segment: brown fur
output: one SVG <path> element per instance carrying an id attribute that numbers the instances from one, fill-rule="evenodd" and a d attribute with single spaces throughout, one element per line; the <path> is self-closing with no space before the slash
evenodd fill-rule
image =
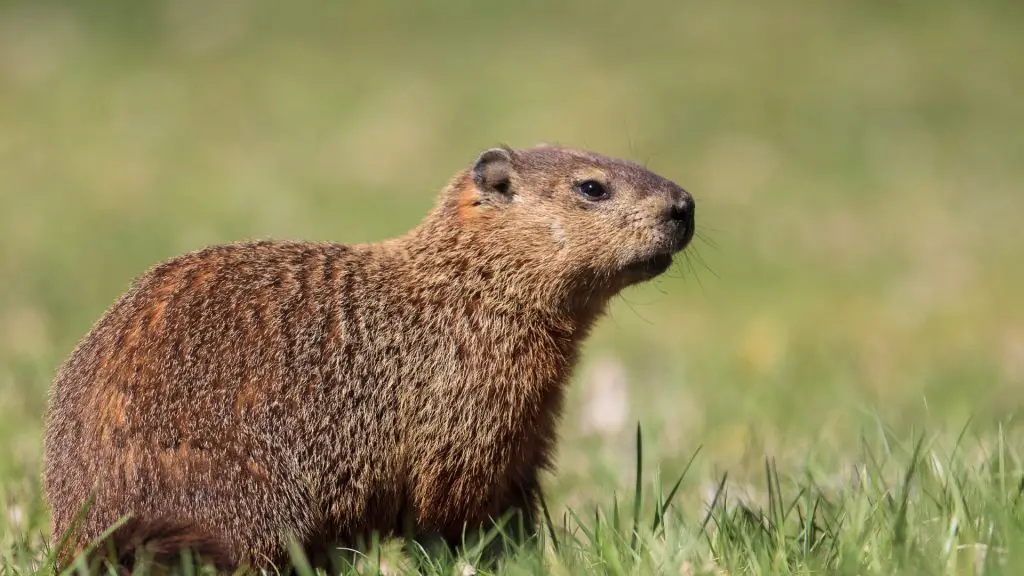
<path id="1" fill-rule="evenodd" d="M 165 519 L 151 519 L 144 521 L 128 519 L 105 539 L 98 542 L 87 556 L 85 562 L 91 573 L 107 573 L 107 568 L 114 568 L 121 576 L 129 576 L 137 566 L 146 566 L 148 574 L 162 574 L 170 572 L 181 564 L 187 551 L 194 563 L 211 566 L 222 572 L 232 571 L 238 567 L 234 556 L 216 536 L 195 530 L 190 524 L 181 524 Z"/>
<path id="2" fill-rule="evenodd" d="M 693 235 L 693 201 L 683 189 L 637 165 L 578 150 L 548 146 L 521 150 L 493 149 L 453 179 L 426 220 L 404 236 L 377 244 L 349 245 L 262 241 L 212 247 L 172 259 L 147 270 L 96 324 L 56 375 L 47 415 L 45 489 L 52 507 L 54 541 L 62 536 L 87 498 L 95 499 L 71 547 L 77 551 L 126 514 L 133 519 L 114 539 L 120 556 L 140 546 L 166 554 L 178 545 L 205 551 L 224 565 L 283 563 L 290 535 L 310 550 L 333 544 L 349 544 L 368 533 L 438 535 L 454 545 L 464 533 L 517 509 L 532 516 L 541 469 L 549 468 L 563 395 L 581 343 L 610 298 L 626 287 L 659 275 Z M 574 187 L 584 178 L 601 179 L 612 193 L 607 200 L 589 201 Z"/>

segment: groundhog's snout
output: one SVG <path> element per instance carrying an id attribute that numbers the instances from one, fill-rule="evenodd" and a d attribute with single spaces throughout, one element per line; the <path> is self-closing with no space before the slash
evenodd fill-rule
<path id="1" fill-rule="evenodd" d="M 672 200 L 667 211 L 667 216 L 673 227 L 674 240 L 674 248 L 679 251 L 686 247 L 692 239 L 695 231 L 695 203 L 691 195 L 684 190 L 678 188 L 672 196 Z"/>

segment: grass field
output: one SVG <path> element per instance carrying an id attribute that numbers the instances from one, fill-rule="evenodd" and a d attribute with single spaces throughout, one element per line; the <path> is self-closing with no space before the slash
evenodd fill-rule
<path id="1" fill-rule="evenodd" d="M 0 3 L 0 541 L 1 574 L 42 574 L 50 523 L 40 491 L 41 419 L 53 370 L 130 280 L 155 261 L 208 244 L 257 237 L 366 241 L 398 234 L 418 222 L 448 178 L 488 146 L 556 141 L 642 161 L 689 189 L 697 199 L 700 240 L 668 276 L 622 294 L 588 343 L 562 422 L 557 472 L 543 480 L 551 524 L 540 550 L 524 550 L 499 570 L 508 573 L 1017 574 L 1024 569 L 1024 429 L 1017 421 L 1024 383 L 1024 5 L 1011 1 L 933 2 L 690 1 L 477 3 L 455 0 L 427 4 L 323 2 L 40 0 Z M 455 562 L 422 560 L 424 573 L 453 573 Z"/>

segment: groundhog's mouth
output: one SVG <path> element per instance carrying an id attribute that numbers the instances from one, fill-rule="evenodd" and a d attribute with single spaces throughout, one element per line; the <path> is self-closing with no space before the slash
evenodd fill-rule
<path id="1" fill-rule="evenodd" d="M 659 253 L 651 257 L 640 260 L 629 266 L 629 269 L 639 273 L 646 278 L 652 278 L 665 272 L 671 265 L 673 261 L 673 255 L 670 253 Z"/>

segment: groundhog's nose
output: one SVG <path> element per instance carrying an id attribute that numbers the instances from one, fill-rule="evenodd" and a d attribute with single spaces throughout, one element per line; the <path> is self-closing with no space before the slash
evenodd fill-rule
<path id="1" fill-rule="evenodd" d="M 695 232 L 695 204 L 691 196 L 685 193 L 680 197 L 675 199 L 669 209 L 669 217 L 678 230 L 677 243 L 679 250 L 689 244 Z"/>
<path id="2" fill-rule="evenodd" d="M 688 223 L 693 220 L 694 204 L 692 200 L 688 197 L 684 197 L 675 201 L 670 208 L 669 216 L 673 220 L 683 223 Z"/>

